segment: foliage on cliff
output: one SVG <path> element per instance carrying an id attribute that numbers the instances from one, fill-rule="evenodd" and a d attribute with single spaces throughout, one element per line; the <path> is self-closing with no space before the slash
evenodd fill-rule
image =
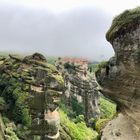
<path id="1" fill-rule="evenodd" d="M 100 103 L 100 111 L 101 111 L 100 115 L 100 119 L 96 120 L 95 127 L 96 131 L 99 133 L 101 133 L 101 131 L 109 120 L 113 118 L 116 114 L 117 113 L 116 110 L 116 104 L 108 99 L 104 97 L 101 97 L 99 101 Z"/>
<path id="2" fill-rule="evenodd" d="M 24 127 L 20 127 L 16 132 L 21 139 L 26 139 L 25 137 L 26 129 L 28 132 L 28 128 L 32 128 L 32 118 L 37 117 L 37 116 L 33 114 L 36 113 L 34 109 L 42 111 L 46 104 L 46 106 L 53 102 L 53 97 L 59 97 L 59 91 L 62 91 L 64 87 L 64 82 L 62 77 L 53 65 L 47 63 L 47 61 L 44 56 L 38 53 L 34 54 L 23 58 L 19 56 L 12 55 L 8 55 L 10 56 L 5 58 L 0 58 L 0 102 L 1 108 L 0 106 L 0 111 L 5 118 L 7 117 L 10 121 L 14 121 L 14 123 L 18 126 L 19 124 Z M 6 127 L 5 132 L 7 131 L 8 132 L 11 138 L 13 137 L 16 139 L 11 129 L 7 128 Z M 47 93 L 47 102 L 45 99 Z M 46 94 L 46 90 L 48 91 Z M 26 128 L 25 132 L 24 128 Z M 9 140 L 13 140 L 13 139 L 9 139 Z"/>
<path id="3" fill-rule="evenodd" d="M 129 10 L 124 11 L 123 13 L 114 18 L 114 19 L 111 26 L 106 35 L 106 37 L 108 41 L 112 41 L 118 34 L 123 34 L 127 28 L 127 30 L 129 29 L 137 27 L 135 26 L 138 25 L 138 21 L 140 20 L 140 7 L 137 7 L 137 8 Z"/>
<path id="4" fill-rule="evenodd" d="M 116 113 L 116 104 L 106 98 L 102 97 L 101 99 L 100 97 L 100 103 L 101 117 L 103 119 L 109 119 L 113 117 Z"/>
<path id="5" fill-rule="evenodd" d="M 97 136 L 98 136 L 97 132 L 92 130 L 92 129 L 87 127 L 84 121 L 83 121 L 76 123 L 75 123 L 71 120 L 69 118 L 65 113 L 65 112 L 61 110 L 60 112 L 61 116 L 61 124 L 66 133 L 70 136 L 70 140 L 97 140 Z"/>

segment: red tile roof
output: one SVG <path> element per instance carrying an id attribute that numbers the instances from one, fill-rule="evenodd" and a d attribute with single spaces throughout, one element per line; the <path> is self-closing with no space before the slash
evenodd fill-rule
<path id="1" fill-rule="evenodd" d="M 70 62 L 71 63 L 80 64 L 84 65 L 82 64 L 87 64 L 88 62 L 88 60 L 81 58 L 74 58 L 64 57 L 63 59 L 62 57 L 60 61 L 63 63 Z"/>

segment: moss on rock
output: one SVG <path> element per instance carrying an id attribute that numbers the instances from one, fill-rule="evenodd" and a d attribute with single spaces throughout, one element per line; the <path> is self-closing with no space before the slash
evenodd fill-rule
<path id="1" fill-rule="evenodd" d="M 140 19 L 140 7 L 137 7 L 137 8 L 124 11 L 123 13 L 114 18 L 114 19 L 111 26 L 106 35 L 107 40 L 111 42 L 113 42 L 111 41 L 119 35 L 119 34 L 123 34 L 129 30 L 133 28 L 136 28 L 137 25 L 139 25 Z"/>
<path id="2" fill-rule="evenodd" d="M 62 77 L 55 67 L 55 66 L 48 64 L 47 61 L 43 55 L 36 53 L 34 54 L 20 59 L 14 55 L 11 55 L 7 58 L 3 60 L 3 63 L 0 63 L 1 67 L 0 68 L 0 90 L 1 88 L 0 98 L 2 111 L 5 106 L 4 100 L 6 103 L 7 107 L 4 111 L 5 116 L 9 118 L 14 121 L 16 125 L 20 124 L 25 127 L 29 130 L 31 130 L 32 134 L 36 133 L 39 135 L 41 132 L 41 135 L 45 135 L 47 131 L 51 130 L 50 129 L 47 123 L 44 123 L 46 114 L 45 114 L 52 104 L 56 105 L 55 107 L 57 108 L 57 104 L 53 100 L 57 101 L 57 96 L 59 99 L 60 93 L 60 91 L 63 91 L 64 85 L 64 81 Z M 8 140 L 13 140 L 9 138 L 15 138 L 14 140 L 16 140 L 16 138 L 13 133 L 12 132 L 8 131 L 9 132 L 11 132 L 9 134 L 13 134 L 12 136 L 7 135 Z M 25 135 L 21 138 L 26 139 Z M 35 127 L 36 128 L 38 129 L 34 131 Z M 23 128 L 21 132 L 24 132 Z M 41 122 L 41 124 L 39 123 L 37 122 Z"/>

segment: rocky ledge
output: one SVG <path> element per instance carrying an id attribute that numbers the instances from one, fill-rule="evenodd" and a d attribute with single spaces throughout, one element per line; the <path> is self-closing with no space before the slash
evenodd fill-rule
<path id="1" fill-rule="evenodd" d="M 107 33 L 106 38 L 107 36 L 107 39 L 112 45 L 115 52 L 115 56 L 108 61 L 105 66 L 104 66 L 96 72 L 96 78 L 101 88 L 102 93 L 117 103 L 119 111 L 121 112 L 116 119 L 117 120 L 118 119 L 119 121 L 114 121 L 114 120 L 107 125 L 103 131 L 103 134 L 102 139 L 112 140 L 112 138 L 116 140 L 130 140 L 128 139 L 135 140 L 139 140 L 140 138 L 140 72 L 140 17 L 140 8 L 136 8 L 136 9 L 126 11 L 121 14 L 114 19 L 111 27 Z M 113 137 L 113 132 L 115 128 L 111 127 L 115 122 L 116 128 L 120 131 L 116 134 L 117 135 Z M 129 136 L 130 132 L 131 130 L 131 135 L 132 137 Z M 124 121 L 124 117 L 125 119 L 125 123 L 123 123 Z M 129 131 L 125 131 L 126 128 Z"/>

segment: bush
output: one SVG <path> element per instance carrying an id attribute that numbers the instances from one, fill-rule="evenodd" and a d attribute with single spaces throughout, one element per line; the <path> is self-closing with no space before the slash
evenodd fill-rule
<path id="1" fill-rule="evenodd" d="M 10 120 L 6 117 L 2 117 L 4 124 L 6 124 L 10 123 Z"/>
<path id="2" fill-rule="evenodd" d="M 16 89 L 18 90 L 14 90 L 13 94 L 15 99 L 16 99 L 15 101 L 15 105 L 13 111 L 14 116 L 14 120 L 18 123 L 21 123 L 26 126 L 30 126 L 31 124 L 31 116 L 30 116 L 28 107 L 25 102 L 26 98 L 26 91 L 25 93 L 20 91 L 21 90 Z"/>
<path id="3" fill-rule="evenodd" d="M 9 106 L 9 113 L 12 114 L 13 118 L 10 119 L 12 119 L 17 123 L 21 123 L 26 126 L 30 126 L 31 122 L 31 117 L 29 113 L 28 106 L 26 103 L 26 98 L 29 97 L 29 94 L 21 89 L 22 86 L 20 82 L 19 84 L 18 81 L 17 81 L 13 78 L 12 78 L 8 81 L 7 86 L 5 84 L 5 89 L 3 91 L 2 95 L 6 102 Z"/>
<path id="4" fill-rule="evenodd" d="M 96 68 L 97 70 L 98 64 L 94 63 L 96 64 L 92 63 L 90 64 L 88 64 L 88 71 L 89 69 L 90 73 L 95 72 Z"/>
<path id="5" fill-rule="evenodd" d="M 75 112 L 77 116 L 84 113 L 84 109 L 83 104 L 78 102 L 77 99 L 76 99 L 72 97 L 71 102 L 73 112 Z"/>
<path id="6" fill-rule="evenodd" d="M 102 61 L 102 62 L 98 64 L 95 70 L 95 73 L 100 71 L 102 68 L 106 68 L 107 64 L 108 66 L 108 61 Z"/>
<path id="7" fill-rule="evenodd" d="M 84 122 L 84 115 L 78 115 L 80 116 L 76 116 L 76 118 L 74 122 L 77 123 Z"/>
<path id="8" fill-rule="evenodd" d="M 96 123 L 95 128 L 98 133 L 102 132 L 101 131 L 105 126 L 105 124 L 110 120 L 108 119 L 99 119 Z"/>
<path id="9" fill-rule="evenodd" d="M 6 108 L 6 103 L 3 97 L 0 97 L 0 111 L 4 111 Z"/>
<path id="10" fill-rule="evenodd" d="M 10 136 L 8 138 L 8 140 L 19 140 L 19 139 L 13 130 L 9 128 L 6 128 L 5 132 L 6 130 L 6 135 Z"/>
<path id="11" fill-rule="evenodd" d="M 116 113 L 116 104 L 112 102 L 107 99 L 102 97 L 102 99 L 101 97 L 99 102 L 100 102 L 101 117 L 103 119 L 109 119 L 113 117 Z"/>
<path id="12" fill-rule="evenodd" d="M 82 122 L 76 124 L 70 120 L 66 114 L 61 110 L 60 111 L 61 121 L 61 125 L 64 125 L 67 129 L 68 132 L 67 133 L 69 134 L 72 139 L 73 140 L 97 140 L 97 136 L 98 136 L 97 132 L 92 130 L 92 129 L 87 127 L 85 123 L 85 122 L 82 121 Z"/>

